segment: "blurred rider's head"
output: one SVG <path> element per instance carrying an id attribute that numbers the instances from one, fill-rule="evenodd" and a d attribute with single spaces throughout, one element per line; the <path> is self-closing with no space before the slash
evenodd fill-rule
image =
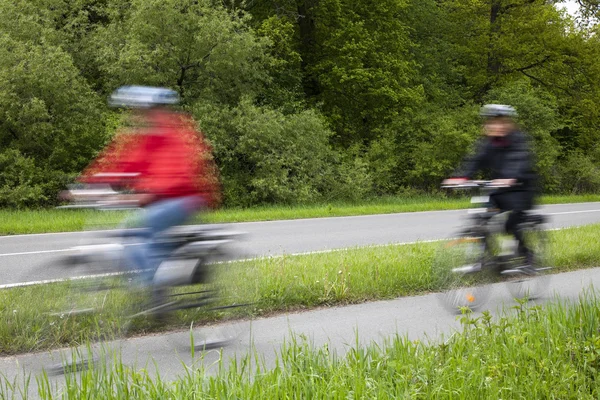
<path id="1" fill-rule="evenodd" d="M 515 120 L 517 114 L 514 108 L 508 105 L 488 104 L 483 106 L 480 112 L 480 116 L 484 118 L 484 126 L 485 134 L 490 137 L 503 137 L 516 130 L 516 125 Z"/>
<path id="2" fill-rule="evenodd" d="M 113 92 L 109 100 L 109 105 L 112 107 L 126 108 L 131 110 L 136 117 L 142 118 L 144 125 L 155 125 L 154 117 L 156 113 L 166 109 L 167 106 L 175 105 L 179 103 L 179 96 L 177 92 L 167 88 L 143 86 L 122 86 Z"/>

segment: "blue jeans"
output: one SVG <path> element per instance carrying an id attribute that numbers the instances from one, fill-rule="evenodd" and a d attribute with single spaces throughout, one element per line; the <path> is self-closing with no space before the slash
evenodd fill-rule
<path id="1" fill-rule="evenodd" d="M 127 266 L 133 270 L 138 269 L 142 271 L 140 275 L 141 283 L 147 285 L 151 284 L 155 273 L 162 262 L 167 258 L 174 249 L 174 245 L 158 241 L 158 236 L 169 228 L 182 224 L 198 211 L 200 202 L 196 196 L 178 198 L 162 200 L 152 204 L 144 209 L 133 224 L 135 226 L 144 230 L 138 237 L 143 242 L 125 246 L 125 255 Z M 130 228 L 132 223 L 128 223 Z"/>

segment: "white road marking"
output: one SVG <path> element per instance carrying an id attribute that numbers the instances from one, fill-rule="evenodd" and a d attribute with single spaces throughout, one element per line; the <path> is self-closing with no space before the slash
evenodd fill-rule
<path id="1" fill-rule="evenodd" d="M 29 255 L 36 254 L 52 253 L 63 252 L 67 252 L 73 250 L 70 248 L 66 249 L 60 249 L 41 251 L 24 252 L 14 253 L 6 253 L 0 254 L 0 257 L 15 256 Z"/>
<path id="2" fill-rule="evenodd" d="M 574 214 L 585 213 L 600 212 L 600 209 L 596 209 L 592 210 L 587 210 L 571 211 L 563 212 L 549 213 L 545 213 L 545 215 L 561 215 Z"/>
<path id="3" fill-rule="evenodd" d="M 41 251 L 22 252 L 14 253 L 6 253 L 0 254 L 0 257 L 14 256 L 29 255 L 49 253 L 64 252 L 70 251 L 72 249 L 70 248 L 66 249 L 61 249 Z M 564 212 L 544 213 L 542 214 L 546 215 L 563 215 L 574 214 L 587 213 L 600 212 L 600 209 L 595 209 L 591 210 L 568 211 Z M 316 253 L 322 252 L 335 251 L 335 249 L 331 250 L 325 250 L 317 252 Z M 408 242 L 406 243 L 397 243 L 400 244 L 417 243 L 415 242 Z M 306 253 L 299 253 L 297 254 L 309 254 L 308 252 Z M 288 254 L 291 255 L 298 255 L 296 254 Z M 456 209 L 451 211 L 457 211 Z M 463 209 L 458 211 L 464 211 Z"/>
<path id="4" fill-rule="evenodd" d="M 54 283 L 63 282 L 73 280 L 88 279 L 102 277 L 114 276 L 126 274 L 127 273 L 118 272 L 116 273 L 112 273 L 92 275 L 80 276 L 78 277 L 62 278 L 43 280 L 17 283 L 0 285 L 0 289 L 6 289 L 29 286 Z"/>
<path id="5" fill-rule="evenodd" d="M 393 243 L 363 246 L 359 246 L 313 251 L 273 255 L 268 255 L 250 258 L 235 260 L 240 262 L 260 259 L 277 258 L 288 256 L 296 256 L 316 254 L 323 254 L 344 251 L 361 248 L 375 248 L 393 245 L 399 246 L 420 243 L 429 243 L 438 242 L 449 238 L 442 238 L 444 239 L 420 240 L 408 242 Z M 74 278 L 57 279 L 34 281 L 2 285 L 0 285 L 0 289 L 4 289 L 18 287 L 67 281 Z M 40 254 L 65 252 L 72 251 L 73 248 L 60 249 L 41 251 L 10 253 L 0 254 L 0 257 Z M 590 210 L 566 211 L 565 212 L 543 213 L 546 215 L 561 215 L 600 212 L 600 209 L 594 209 Z M 463 210 L 444 210 L 440 212 L 451 211 L 465 211 Z M 99 275 L 100 276 L 108 276 L 120 273 L 111 273 L 113 274 Z M 560 230 L 565 228 L 555 228 L 550 230 Z M 76 279 L 87 278 L 85 277 L 80 277 Z M 87 277 L 96 277 L 96 275 Z M 47 235 L 45 234 L 37 234 L 40 235 Z"/>

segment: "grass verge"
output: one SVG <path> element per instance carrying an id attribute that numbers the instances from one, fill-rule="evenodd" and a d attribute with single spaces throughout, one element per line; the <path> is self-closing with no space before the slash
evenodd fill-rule
<path id="1" fill-rule="evenodd" d="M 461 209 L 470 207 L 469 200 L 465 198 L 448 198 L 439 196 L 388 197 L 357 204 L 349 203 L 337 203 L 317 205 L 297 206 L 266 206 L 243 209 L 229 208 L 202 215 L 202 222 L 213 223 L 245 222 L 326 217 L 367 215 L 406 212 Z M 0 235 L 79 231 L 89 226 L 108 227 L 114 226 L 124 219 L 127 214 L 123 212 L 104 212 L 89 210 L 46 209 L 42 210 L 6 210 L 0 210 Z M 542 196 L 540 203 L 545 204 L 557 204 L 600 201 L 600 195 L 563 195 L 561 196 Z"/>
<path id="2" fill-rule="evenodd" d="M 394 245 L 338 251 L 329 253 L 289 256 L 222 265 L 219 281 L 227 283 L 224 294 L 233 299 L 252 302 L 252 314 L 265 315 L 277 312 L 362 302 L 441 290 L 431 273 L 430 265 L 438 243 L 421 243 L 401 246 Z M 196 325 L 225 318 L 240 316 L 233 313 L 190 310 L 177 312 L 166 324 L 156 327 L 143 318 L 134 325 L 125 324 L 118 311 L 133 300 L 131 291 L 118 290 L 107 292 L 97 299 L 102 304 L 101 313 L 89 316 L 51 315 L 50 311 L 59 310 L 69 288 L 68 282 L 0 290 L 0 354 L 5 355 L 79 344 L 100 336 L 141 334 L 153 331 L 186 328 L 192 320 Z M 597 266 L 600 261 L 600 224 L 551 232 L 551 258 L 557 272 Z M 127 325 L 127 332 L 118 331 Z"/>
<path id="3" fill-rule="evenodd" d="M 600 395 L 600 382 L 597 378 L 600 360 L 600 301 L 588 292 L 576 303 L 556 302 L 545 307 L 515 306 L 517 313 L 508 313 L 494 320 L 488 312 L 476 319 L 466 313 L 461 319 L 463 330 L 454 334 L 444 342 L 430 342 L 410 341 L 398 335 L 379 344 L 351 348 L 342 356 L 332 353 L 327 346 L 317 348 L 301 338 L 294 338 L 280 349 L 274 367 L 269 368 L 260 360 L 250 355 L 226 365 L 222 358 L 218 365 L 216 375 L 210 376 L 203 367 L 188 369 L 182 380 L 166 382 L 148 372 L 124 365 L 118 360 L 81 373 L 80 377 L 66 376 L 60 398 L 99 398 L 138 399 L 192 398 L 283 399 L 293 398 L 328 399 L 332 398 L 391 399 L 403 398 L 420 399 L 486 399 L 491 398 L 514 399 L 597 399 Z M 38 378 L 39 396 L 43 399 L 52 399 L 57 390 L 46 376 Z M 19 389 L 19 382 L 5 383 L 0 386 L 1 398 L 16 398 L 27 389 Z"/>

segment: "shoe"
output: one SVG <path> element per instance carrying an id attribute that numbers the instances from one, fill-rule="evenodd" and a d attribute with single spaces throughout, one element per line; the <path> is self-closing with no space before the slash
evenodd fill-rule
<path id="1" fill-rule="evenodd" d="M 453 268 L 452 271 L 454 273 L 459 273 L 466 274 L 473 273 L 481 271 L 481 263 L 476 263 L 476 264 L 461 266 L 463 267 Z"/>
<path id="2" fill-rule="evenodd" d="M 530 265 L 524 265 L 522 266 L 508 269 L 501 271 L 501 274 L 506 275 L 526 275 L 531 276 L 536 275 L 539 273 L 538 272 L 535 268 Z"/>

